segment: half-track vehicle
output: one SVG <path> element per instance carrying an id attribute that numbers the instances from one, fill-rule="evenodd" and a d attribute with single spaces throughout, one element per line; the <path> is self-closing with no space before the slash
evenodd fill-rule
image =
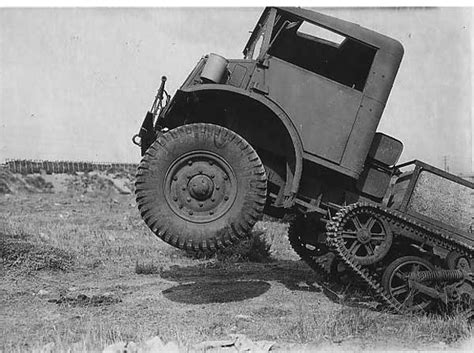
<path id="1" fill-rule="evenodd" d="M 210 251 L 233 244 L 246 237 L 264 212 L 279 217 L 289 214 L 294 215 L 289 231 L 289 240 L 296 252 L 315 270 L 336 280 L 341 268 L 354 274 L 372 290 L 380 302 L 397 312 L 428 310 L 434 305 L 473 307 L 473 258 L 472 209 L 474 184 L 419 161 L 396 165 L 404 147 L 397 139 L 376 131 L 405 51 L 398 41 L 355 24 L 300 8 L 267 8 L 263 12 L 244 49 L 242 59 L 229 59 L 211 53 L 201 58 L 172 99 L 164 87 L 164 76 L 155 101 L 133 141 L 140 146 L 143 158 L 138 168 L 136 183 L 137 204 L 144 221 L 158 237 L 178 248 L 195 251 Z"/>

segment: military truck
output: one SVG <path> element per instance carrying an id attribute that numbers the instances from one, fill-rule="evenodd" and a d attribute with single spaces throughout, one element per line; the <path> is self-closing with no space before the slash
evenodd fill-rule
<path id="1" fill-rule="evenodd" d="M 270 8 L 264 10 L 244 49 L 242 59 L 228 59 L 213 53 L 202 57 L 172 98 L 166 91 L 164 76 L 153 105 L 133 141 L 141 147 L 143 158 L 138 168 L 136 183 L 137 204 L 144 221 L 158 237 L 178 248 L 195 251 L 210 251 L 233 244 L 246 237 L 257 220 L 265 213 L 281 217 L 286 214 L 295 215 L 289 231 L 290 244 L 312 268 L 336 278 L 340 268 L 354 274 L 370 288 L 380 301 L 395 311 L 427 310 L 435 304 L 472 306 L 473 237 L 471 207 L 474 184 L 419 161 L 396 165 L 404 147 L 398 139 L 376 131 L 405 51 L 398 41 L 355 24 L 300 8 Z"/>

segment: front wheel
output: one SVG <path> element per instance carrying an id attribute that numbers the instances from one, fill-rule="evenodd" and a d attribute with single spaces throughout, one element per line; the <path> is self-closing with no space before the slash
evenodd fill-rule
<path id="1" fill-rule="evenodd" d="M 178 127 L 159 137 L 147 151 L 138 168 L 136 183 L 136 194 L 138 207 L 145 222 L 154 233 L 169 244 L 182 249 L 207 251 L 230 245 L 247 236 L 256 221 L 261 217 L 266 199 L 266 174 L 260 158 L 250 144 L 237 134 L 223 127 L 211 124 L 197 123 Z"/>

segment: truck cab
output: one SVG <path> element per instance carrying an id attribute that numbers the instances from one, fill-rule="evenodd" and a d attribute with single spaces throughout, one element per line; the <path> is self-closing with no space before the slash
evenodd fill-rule
<path id="1" fill-rule="evenodd" d="M 269 9 L 264 12 L 244 50 L 245 59 L 255 59 L 263 77 L 256 77 L 249 88 L 259 91 L 278 103 L 291 117 L 301 137 L 306 157 L 350 176 L 356 177 L 360 175 L 376 129 L 386 103 L 403 55 L 403 48 L 399 42 L 356 25 L 306 10 L 284 8 L 286 9 Z"/>

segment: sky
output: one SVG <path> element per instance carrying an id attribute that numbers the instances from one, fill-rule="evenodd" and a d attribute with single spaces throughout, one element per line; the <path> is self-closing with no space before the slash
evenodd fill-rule
<path id="1" fill-rule="evenodd" d="M 212 52 L 231 58 L 242 58 L 242 50 L 263 8 L 139 8 L 135 9 L 111 8 L 26 9 L 4 8 L 0 10 L 0 163 L 6 158 L 138 162 L 140 158 L 139 149 L 131 143 L 131 138 L 139 129 L 146 112 L 151 105 L 162 75 L 167 75 L 169 92 L 174 93 L 201 57 Z M 406 146 L 400 162 L 419 158 L 442 169 L 447 161 L 451 173 L 468 173 L 472 172 L 472 8 L 321 8 L 315 10 L 354 22 L 397 39 L 404 45 L 405 55 L 378 130 L 398 138 Z"/>

